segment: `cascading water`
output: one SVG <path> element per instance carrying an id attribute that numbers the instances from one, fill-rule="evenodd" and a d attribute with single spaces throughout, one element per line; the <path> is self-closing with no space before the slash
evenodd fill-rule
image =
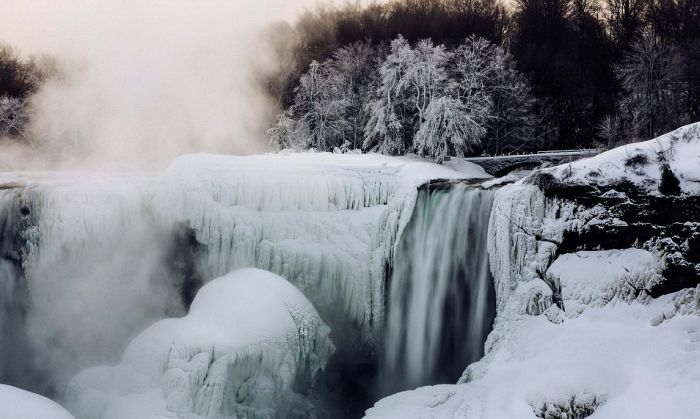
<path id="1" fill-rule="evenodd" d="M 389 296 L 386 337 L 381 369 L 382 392 L 388 393 L 430 384 L 455 382 L 465 367 L 482 356 L 485 339 L 490 330 L 495 314 L 493 282 L 489 269 L 487 247 L 488 222 L 493 200 L 493 193 L 461 184 L 431 185 L 421 188 L 413 215 L 400 240 L 395 258 Z"/>

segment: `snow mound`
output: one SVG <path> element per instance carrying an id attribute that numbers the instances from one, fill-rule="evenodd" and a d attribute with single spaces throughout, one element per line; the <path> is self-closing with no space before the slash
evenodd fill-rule
<path id="1" fill-rule="evenodd" d="M 255 269 L 242 269 L 210 282 L 201 289 L 192 303 L 189 314 L 183 318 L 162 320 L 152 325 L 133 340 L 126 349 L 121 363 L 114 367 L 95 367 L 81 372 L 71 381 L 68 396 L 71 408 L 78 419 L 100 419 L 177 417 L 190 419 L 236 417 L 266 417 L 305 416 L 314 409 L 305 395 L 310 391 L 316 373 L 323 368 L 334 348 L 328 336 L 329 330 L 305 297 L 287 281 L 271 273 Z"/>
<path id="2" fill-rule="evenodd" d="M 631 249 L 600 251 L 583 251 L 561 255 L 552 263 L 547 272 L 548 280 L 561 290 L 562 298 L 567 304 L 566 311 L 582 310 L 587 306 L 601 306 L 611 302 L 615 297 L 624 301 L 633 300 L 639 297 L 640 290 L 646 290 L 659 281 L 660 261 L 657 256 L 645 250 L 630 248 Z"/>
<path id="3" fill-rule="evenodd" d="M 44 397 L 10 386 L 0 384 L 0 418 L 7 419 L 75 419 L 71 415 L 56 403 Z"/>
<path id="4" fill-rule="evenodd" d="M 678 179 L 681 192 L 689 194 L 700 194 L 700 123 L 694 123 L 648 141 L 624 145 L 593 157 L 577 161 L 546 170 L 567 183 L 591 184 L 601 186 L 612 187 L 623 179 L 628 180 L 647 193 L 658 194 L 661 183 L 662 167 L 667 166 Z"/>

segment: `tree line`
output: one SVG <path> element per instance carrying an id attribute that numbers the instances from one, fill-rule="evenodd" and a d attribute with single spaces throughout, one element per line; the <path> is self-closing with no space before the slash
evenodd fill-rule
<path id="1" fill-rule="evenodd" d="M 305 13 L 293 27 L 276 27 L 292 43 L 287 66 L 266 86 L 284 109 L 269 132 L 271 140 L 285 147 L 320 149 L 359 148 L 393 154 L 414 151 L 440 160 L 446 155 L 482 152 L 495 153 L 541 149 L 605 146 L 651 138 L 675 127 L 700 120 L 700 3 L 696 0 L 517 0 L 514 8 L 507 8 L 498 0 L 396 0 L 386 3 L 354 3 L 339 8 L 325 7 Z"/>

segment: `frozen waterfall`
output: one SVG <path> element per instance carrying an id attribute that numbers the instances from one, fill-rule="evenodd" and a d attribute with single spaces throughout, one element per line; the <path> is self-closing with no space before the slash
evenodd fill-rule
<path id="1" fill-rule="evenodd" d="M 488 264 L 487 241 L 488 222 L 493 200 L 493 193 L 462 184 L 425 186 L 420 190 L 415 210 L 400 240 L 395 258 L 390 288 L 386 337 L 382 367 L 382 390 L 389 392 L 431 384 L 455 382 L 462 368 L 482 356 L 485 339 L 490 330 L 495 313 L 493 283 Z"/>

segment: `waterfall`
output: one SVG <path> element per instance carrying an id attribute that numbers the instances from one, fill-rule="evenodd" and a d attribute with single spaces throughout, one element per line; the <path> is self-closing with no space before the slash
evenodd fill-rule
<path id="1" fill-rule="evenodd" d="M 466 366 L 483 356 L 483 346 L 495 315 L 493 283 L 488 264 L 487 241 L 488 222 L 493 200 L 493 193 L 461 184 L 424 187 L 420 190 L 414 212 L 400 240 L 396 253 L 390 287 L 383 362 L 381 368 L 382 391 L 391 392 L 433 384 L 455 382 Z"/>
<path id="2" fill-rule="evenodd" d="M 14 385 L 35 390 L 40 386 L 37 379 L 38 374 L 31 358 L 31 351 L 28 345 L 25 327 L 25 317 L 29 302 L 27 286 L 21 261 L 22 257 L 21 252 L 22 246 L 21 229 L 24 215 L 20 207 L 17 192 L 9 188 L 0 191 L 0 349 L 0 382 Z"/>

